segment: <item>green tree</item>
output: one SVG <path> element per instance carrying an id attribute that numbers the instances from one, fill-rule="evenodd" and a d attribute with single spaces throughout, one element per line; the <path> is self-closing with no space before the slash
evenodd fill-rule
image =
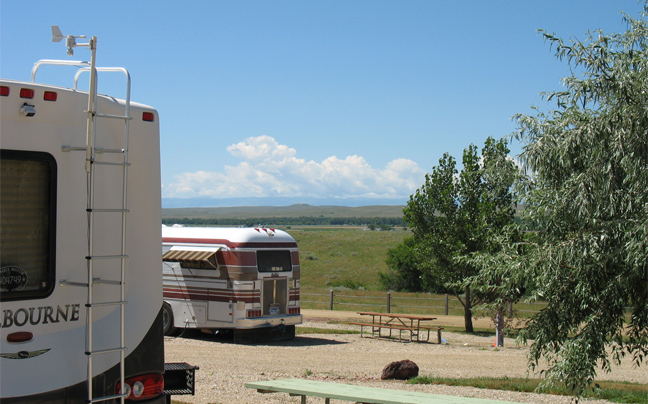
<path id="1" fill-rule="evenodd" d="M 430 266 L 435 266 L 436 262 L 426 259 L 422 259 L 418 256 L 420 250 L 417 239 L 413 237 L 408 237 L 395 247 L 388 250 L 387 255 L 386 263 L 389 268 L 387 272 L 379 273 L 380 280 L 384 289 L 389 290 L 408 292 L 423 292 L 446 293 L 447 289 L 437 278 L 428 275 L 437 271 L 429 269 Z"/>
<path id="2" fill-rule="evenodd" d="M 420 281 L 422 273 L 419 268 L 419 264 L 416 258 L 416 240 L 412 237 L 408 237 L 395 247 L 388 249 L 386 263 L 389 268 L 389 272 L 383 272 L 379 273 L 381 283 L 384 289 L 397 291 L 420 292 L 425 291 Z"/>
<path id="3" fill-rule="evenodd" d="M 533 317 L 524 332 L 524 337 L 533 339 L 530 355 L 530 366 L 545 365 L 549 383 L 562 381 L 578 396 L 593 383 L 599 366 L 607 372 L 627 354 L 639 366 L 648 354 L 648 112 L 648 4 L 639 19 L 624 16 L 628 26 L 626 33 L 607 35 L 600 31 L 588 33 L 586 41 L 565 41 L 543 31 L 543 35 L 555 50 L 557 58 L 566 61 L 574 73 L 564 80 L 564 90 L 547 94 L 547 99 L 556 102 L 556 109 L 546 112 L 536 111 L 534 116 L 517 115 L 520 130 L 516 136 L 525 143 L 521 159 L 531 174 L 526 193 L 526 219 L 540 231 L 523 245 L 525 256 L 519 255 L 518 246 L 508 244 L 492 262 L 492 270 L 510 274 L 519 281 L 506 285 L 511 295 L 525 282 L 533 292 L 529 298 L 548 301 L 548 307 Z M 509 269 L 504 269 L 504 254 L 508 254 Z"/>
<path id="4" fill-rule="evenodd" d="M 505 141 L 488 138 L 479 156 L 477 146 L 471 145 L 463 151 L 463 169 L 458 173 L 455 159 L 447 153 L 439 160 L 439 164 L 426 176 L 424 185 L 413 194 L 404 210 L 404 217 L 412 231 L 417 245 L 417 256 L 422 262 L 417 268 L 423 271 L 422 278 L 434 279 L 438 283 L 450 288 L 464 308 L 465 328 L 466 332 L 473 332 L 471 284 L 458 285 L 465 279 L 477 273 L 477 266 L 461 258 L 482 251 L 488 251 L 495 245 L 490 240 L 507 225 L 512 223 L 514 214 L 514 203 L 511 187 L 516 178 L 517 168 L 508 157 L 509 150 Z"/>
<path id="5" fill-rule="evenodd" d="M 526 243 L 522 242 L 524 234 L 517 223 L 503 228 L 501 233 L 493 237 L 491 249 L 466 256 L 461 258 L 477 268 L 476 274 L 465 279 L 458 284 L 471 286 L 481 311 L 490 314 L 493 318 L 496 328 L 497 346 L 504 346 L 504 329 L 512 325 L 513 318 L 506 318 L 507 309 L 512 304 L 518 302 L 526 295 L 529 290 L 533 290 L 535 286 L 530 280 L 526 278 L 526 273 L 520 268 L 526 249 Z M 533 233 L 527 233 L 526 237 L 532 237 Z"/>

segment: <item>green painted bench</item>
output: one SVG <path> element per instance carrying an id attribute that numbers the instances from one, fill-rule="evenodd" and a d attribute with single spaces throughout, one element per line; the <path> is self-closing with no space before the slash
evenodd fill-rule
<path id="1" fill-rule="evenodd" d="M 366 404 L 503 404 L 508 402 L 484 399 L 442 395 L 426 393 L 379 388 L 302 379 L 286 379 L 284 380 L 277 380 L 253 382 L 246 383 L 244 387 L 256 389 L 261 393 L 271 393 L 280 392 L 287 393 L 292 396 L 301 396 L 301 404 L 306 404 L 306 397 L 314 397 L 325 398 L 325 403 L 329 404 L 331 399 L 342 400 Z"/>

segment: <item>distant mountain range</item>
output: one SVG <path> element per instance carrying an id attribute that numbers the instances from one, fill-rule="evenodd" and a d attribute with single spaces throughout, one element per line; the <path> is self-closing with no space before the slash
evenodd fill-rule
<path id="1" fill-rule="evenodd" d="M 405 206 L 409 198 L 394 199 L 382 198 L 297 198 L 290 197 L 246 198 L 204 198 L 162 198 L 162 208 L 198 208 L 221 207 L 246 207 L 273 206 L 277 207 L 297 205 L 326 206 L 339 206 L 354 207 L 380 205 L 383 206 Z"/>
<path id="2" fill-rule="evenodd" d="M 357 207 L 326 205 L 314 206 L 306 204 L 296 204 L 288 206 L 249 206 L 227 207 L 173 208 L 162 208 L 162 220 L 189 219 L 193 220 L 214 219 L 222 220 L 233 219 L 247 219 L 296 218 L 316 218 L 320 220 L 338 218 L 402 218 L 404 205 L 372 205 Z M 185 223 L 182 221 L 175 221 L 172 223 Z M 301 219 L 292 224 L 305 221 Z M 348 223 L 348 219 L 342 223 Z M 228 222 L 222 224 L 232 224 Z"/>

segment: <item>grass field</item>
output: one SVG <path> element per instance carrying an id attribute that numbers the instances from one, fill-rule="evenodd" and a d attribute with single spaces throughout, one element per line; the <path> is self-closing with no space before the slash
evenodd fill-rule
<path id="1" fill-rule="evenodd" d="M 287 230 L 297 241 L 300 251 L 302 307 L 309 309 L 329 309 L 330 291 L 334 289 L 334 309 L 354 311 L 363 310 L 384 310 L 386 306 L 387 293 L 380 284 L 379 273 L 387 271 L 386 259 L 388 250 L 396 246 L 412 233 L 406 230 L 382 231 L 369 231 L 358 228 L 328 228 L 296 227 Z M 395 313 L 426 314 L 445 314 L 445 296 L 422 293 L 410 293 L 390 292 L 391 311 Z M 518 303 L 514 307 L 516 316 L 525 318 L 544 307 L 543 303 L 533 304 Z M 462 316 L 463 308 L 456 298 L 451 296 L 447 302 L 448 314 Z"/>
<path id="2" fill-rule="evenodd" d="M 380 290 L 379 272 L 387 270 L 386 259 L 388 249 L 395 247 L 410 233 L 404 230 L 388 231 L 369 231 L 356 228 L 351 229 L 321 228 L 312 229 L 304 228 L 292 228 L 287 230 L 297 242 L 300 250 L 301 276 L 301 283 L 302 291 L 306 293 L 319 293 L 323 291 L 328 291 L 331 287 L 342 286 L 360 287 L 367 290 L 375 291 Z"/>
<path id="3" fill-rule="evenodd" d="M 410 384 L 441 384 L 457 386 L 468 386 L 486 389 L 526 392 L 541 392 L 547 394 L 562 395 L 568 396 L 572 393 L 563 386 L 539 387 L 544 380 L 537 379 L 495 378 L 487 378 L 487 377 L 475 379 L 459 378 L 454 379 L 419 376 L 409 381 Z M 635 383 L 601 381 L 584 392 L 584 398 L 593 399 L 602 399 L 625 404 L 629 403 L 636 404 L 648 404 L 648 385 Z"/>

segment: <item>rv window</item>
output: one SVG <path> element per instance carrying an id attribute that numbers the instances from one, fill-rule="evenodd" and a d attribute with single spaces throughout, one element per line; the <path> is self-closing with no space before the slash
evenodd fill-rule
<path id="1" fill-rule="evenodd" d="M 283 251 L 257 251 L 257 263 L 259 272 L 275 272 L 290 271 L 292 270 L 291 257 L 290 251 L 285 250 Z"/>
<path id="2" fill-rule="evenodd" d="M 1 301 L 46 297 L 53 291 L 55 264 L 56 177 L 56 164 L 54 158 L 46 153 L 2 150 L 0 156 L 0 261 Z"/>

